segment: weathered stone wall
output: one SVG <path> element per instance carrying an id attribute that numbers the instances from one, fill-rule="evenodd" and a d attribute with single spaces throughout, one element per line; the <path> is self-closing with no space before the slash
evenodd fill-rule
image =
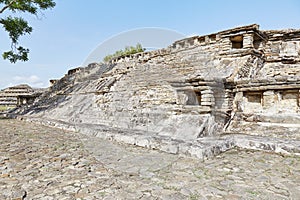
<path id="1" fill-rule="evenodd" d="M 22 85 L 18 85 L 6 88 L 0 91 L 0 107 L 5 107 L 9 109 L 15 108 L 16 106 L 20 105 L 24 105 L 28 103 L 27 101 L 31 101 L 30 100 L 35 98 L 40 92 L 41 94 L 40 89 L 34 89 L 29 86 L 25 84 L 20 84 Z"/>
<path id="2" fill-rule="evenodd" d="M 177 139 L 192 140 L 204 136 L 221 134 L 223 128 L 232 131 L 247 132 L 247 127 L 253 125 L 260 114 L 273 113 L 291 113 L 296 119 L 299 109 L 299 41 L 298 31 L 285 31 L 281 32 L 267 31 L 259 31 L 257 24 L 228 30 L 205 36 L 193 37 L 178 41 L 164 49 L 116 58 L 107 64 L 93 64 L 85 68 L 78 68 L 71 70 L 61 80 L 55 81 L 49 93 L 45 94 L 29 110 L 21 111 L 29 116 L 47 118 L 73 124 L 96 124 L 108 126 L 118 129 L 141 130 L 150 134 L 165 136 Z M 246 118 L 251 125 L 240 126 Z"/>
<path id="3" fill-rule="evenodd" d="M 260 67 L 256 67 L 256 73 L 252 78 L 237 80 L 235 92 L 234 108 L 236 116 L 228 130 L 250 134 L 259 135 L 268 135 L 272 134 L 283 137 L 300 136 L 300 109 L 299 105 L 300 73 L 300 34 L 299 30 L 283 30 L 281 31 L 262 31 L 268 38 L 266 42 L 262 45 L 260 49 L 263 53 L 263 59 L 264 61 Z"/>
<path id="4" fill-rule="evenodd" d="M 263 77 L 280 78 L 284 77 L 295 78 L 300 77 L 300 32 L 295 30 L 288 30 L 284 31 L 265 31 L 269 38 L 264 48 L 264 51 L 266 59 L 266 63 L 262 69 L 259 75 Z"/>

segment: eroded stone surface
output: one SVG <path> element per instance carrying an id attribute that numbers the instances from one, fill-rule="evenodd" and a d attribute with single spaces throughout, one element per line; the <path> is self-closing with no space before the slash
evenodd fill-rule
<path id="1" fill-rule="evenodd" d="M 42 118 L 49 121 L 60 121 L 71 124 L 89 124 L 103 126 L 130 131 L 141 131 L 148 132 L 150 136 L 154 134 L 176 140 L 194 141 L 200 138 L 213 135 L 221 135 L 225 133 L 232 133 L 300 140 L 300 104 L 300 59 L 300 30 L 293 29 L 269 31 L 260 30 L 258 25 L 254 24 L 222 31 L 204 36 L 196 36 L 176 41 L 171 45 L 163 49 L 115 58 L 109 63 L 94 63 L 85 67 L 72 69 L 62 78 L 53 82 L 52 86 L 30 106 L 17 109 L 11 114 L 29 117 Z"/>
<path id="2" fill-rule="evenodd" d="M 300 157 L 286 156 L 261 152 L 233 149 L 212 159 L 202 161 L 195 159 L 127 145 L 122 145 L 90 136 L 20 121 L 10 120 L 0 120 L 0 169 L 0 199 L 297 199 L 300 195 Z"/>

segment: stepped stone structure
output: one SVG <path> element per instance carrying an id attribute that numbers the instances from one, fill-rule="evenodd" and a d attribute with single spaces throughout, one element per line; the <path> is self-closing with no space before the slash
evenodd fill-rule
<path id="1" fill-rule="evenodd" d="M 264 31 L 260 30 L 257 24 L 227 30 L 208 35 L 191 37 L 175 42 L 170 46 L 159 50 L 115 58 L 110 63 L 100 64 L 95 63 L 83 68 L 71 69 L 61 80 L 52 80 L 53 86 L 28 108 L 21 108 L 14 113 L 32 121 L 38 121 L 60 127 L 97 135 L 101 137 L 152 148 L 157 148 L 168 152 L 190 154 L 200 157 L 224 151 L 234 146 L 265 149 L 280 151 L 300 153 L 300 102 L 300 30 L 291 29 L 287 30 Z M 287 145 L 286 139 L 294 141 L 294 146 Z M 284 147 L 275 142 L 279 139 L 283 141 Z M 274 140 L 274 143 L 267 143 Z"/>
<path id="2" fill-rule="evenodd" d="M 42 91 L 38 89 L 34 89 L 30 87 L 31 86 L 24 84 L 19 85 L 10 87 L 9 87 L 0 91 L 0 106 L 10 108 L 12 108 L 23 105 L 32 104 L 37 96 L 41 94 Z"/>

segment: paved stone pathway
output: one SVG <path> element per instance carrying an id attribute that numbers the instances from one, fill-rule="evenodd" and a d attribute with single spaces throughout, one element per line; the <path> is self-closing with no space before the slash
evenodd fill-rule
<path id="1" fill-rule="evenodd" d="M 111 142 L 100 139 L 62 130 L 16 120 L 0 120 L 0 200 L 13 199 L 17 200 L 40 199 L 46 200 L 81 199 L 167 199 L 173 200 L 180 199 L 287 199 L 300 199 L 300 157 L 286 156 L 261 152 L 233 149 L 212 159 L 203 161 L 193 158 L 189 158 Z"/>

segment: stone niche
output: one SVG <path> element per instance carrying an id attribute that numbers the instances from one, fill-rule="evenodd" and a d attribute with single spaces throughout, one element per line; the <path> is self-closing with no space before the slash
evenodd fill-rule
<path id="1" fill-rule="evenodd" d="M 262 101 L 263 103 L 263 96 L 262 92 L 256 91 L 254 92 L 244 92 L 243 95 L 243 112 L 247 113 L 260 112 L 263 110 Z"/>
<path id="2" fill-rule="evenodd" d="M 272 111 L 278 113 L 286 113 L 297 112 L 299 109 L 299 90 L 269 90 L 271 91 L 266 91 L 264 94 L 264 108 L 272 112 Z"/>
<path id="3" fill-rule="evenodd" d="M 217 38 L 217 35 L 215 34 L 211 34 L 213 35 L 209 35 L 209 38 L 210 42 L 215 42 Z"/>
<path id="4" fill-rule="evenodd" d="M 243 48 L 243 35 L 237 35 L 235 36 L 231 36 L 230 39 L 232 46 L 233 49 L 239 49 Z"/>
<path id="5" fill-rule="evenodd" d="M 198 38 L 198 43 L 201 44 L 205 44 L 205 37 L 203 36 Z"/>
<path id="6" fill-rule="evenodd" d="M 214 107 L 216 103 L 216 100 L 214 92 L 211 88 L 202 90 L 200 90 L 193 88 L 195 89 L 183 89 L 177 90 L 177 102 L 175 102 L 179 105 L 195 106 L 208 107 Z"/>
<path id="7" fill-rule="evenodd" d="M 286 42 L 282 42 L 280 47 L 280 49 L 281 47 L 279 56 L 282 57 L 288 57 L 297 58 L 300 54 L 299 50 L 300 46 L 300 42 L 298 41 L 288 41 Z"/>
<path id="8" fill-rule="evenodd" d="M 260 36 L 259 38 L 259 36 L 255 34 L 253 37 L 253 46 L 255 49 L 259 49 L 262 45 L 263 40 L 262 40 Z"/>
<path id="9" fill-rule="evenodd" d="M 299 90 L 297 89 L 293 89 L 291 90 L 269 90 L 265 91 L 245 92 L 243 94 L 243 112 L 248 113 L 294 113 L 299 111 Z"/>
<path id="10" fill-rule="evenodd" d="M 201 93 L 200 91 L 196 91 L 192 89 L 187 89 L 185 90 L 177 90 L 177 104 L 182 105 L 201 105 Z"/>

